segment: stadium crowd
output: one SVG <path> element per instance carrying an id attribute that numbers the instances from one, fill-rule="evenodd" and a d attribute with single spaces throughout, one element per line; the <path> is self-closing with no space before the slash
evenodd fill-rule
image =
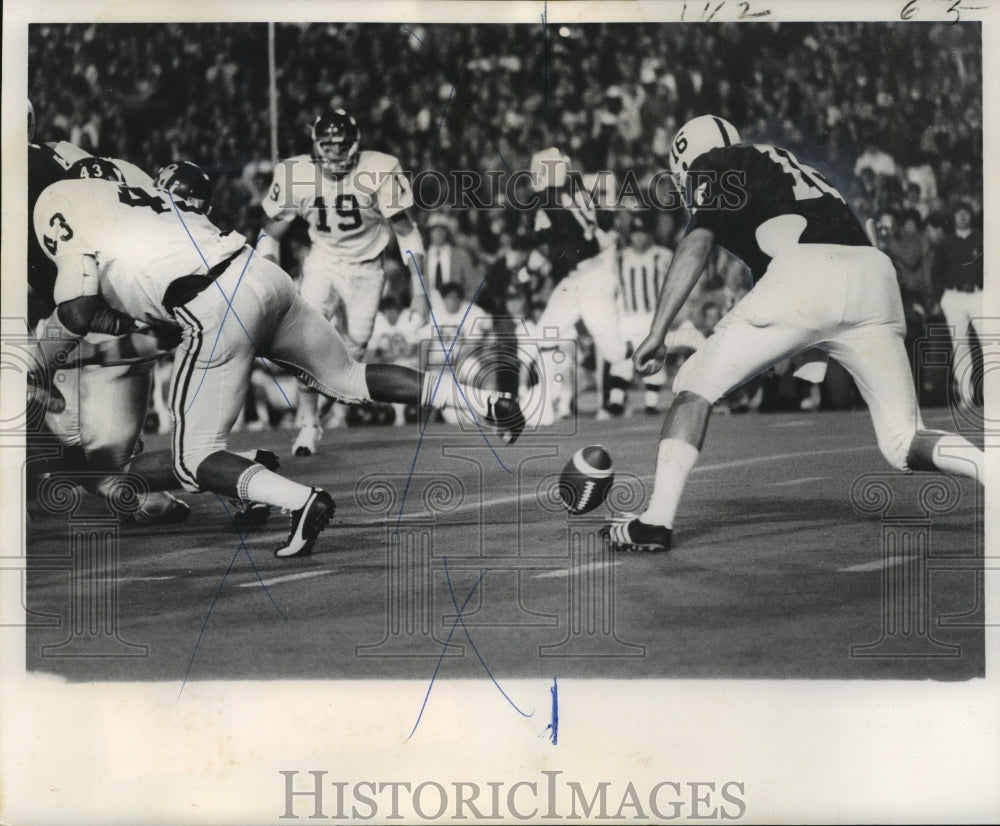
<path id="1" fill-rule="evenodd" d="M 525 170 L 533 150 L 558 145 L 582 172 L 608 171 L 620 182 L 631 172 L 644 188 L 668 165 L 669 140 L 678 126 L 699 113 L 714 112 L 739 126 L 744 140 L 772 142 L 787 147 L 822 171 L 847 197 L 860 218 L 876 220 L 880 245 L 897 263 L 913 341 L 940 315 L 941 286 L 932 278 L 935 248 L 951 233 L 953 215 L 967 204 L 976 225 L 982 222 L 982 57 L 978 26 L 938 24 L 769 24 L 708 26 L 532 25 L 278 24 L 275 28 L 278 157 L 309 151 L 309 126 L 318 110 L 341 104 L 361 123 L 362 146 L 395 154 L 406 171 Z M 44 141 L 66 140 L 103 155 L 125 158 L 150 171 L 180 157 L 202 165 L 215 179 L 214 222 L 255 238 L 266 220 L 259 206 L 271 172 L 267 25 L 261 24 L 45 24 L 32 27 L 29 56 L 29 93 Z M 524 214 L 501 200 L 491 209 L 428 209 L 419 216 L 431 246 L 450 243 L 464 252 L 460 299 L 469 300 L 473 286 L 486 279 L 476 301 L 487 315 L 537 318 L 549 284 L 515 282 L 531 242 Z M 687 315 L 704 333 L 739 293 L 723 260 L 707 274 Z M 679 207 L 649 213 L 655 242 L 672 249 L 685 218 Z M 788 387 L 783 375 L 771 377 L 759 406 L 799 405 L 806 390 Z M 384 310 L 395 314 L 409 302 L 406 273 L 396 264 Z M 290 233 L 283 242 L 283 264 L 295 276 L 307 241 L 304 233 Z M 606 229 L 625 229 L 621 208 L 603 215 Z M 823 401 L 848 404 L 841 392 Z M 933 396 L 941 387 L 920 388 Z"/>

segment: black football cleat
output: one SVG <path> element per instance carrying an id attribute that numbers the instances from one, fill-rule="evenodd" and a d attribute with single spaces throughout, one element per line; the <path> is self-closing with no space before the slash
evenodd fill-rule
<path id="1" fill-rule="evenodd" d="M 524 429 L 526 424 L 524 417 L 517 400 L 509 393 L 499 393 L 488 401 L 486 419 L 487 423 L 496 428 L 502 442 L 506 444 L 514 444 Z"/>
<path id="2" fill-rule="evenodd" d="M 663 526 L 646 524 L 638 518 L 632 518 L 625 516 L 606 527 L 605 532 L 610 540 L 610 546 L 612 550 L 627 552 L 668 552 L 671 547 L 672 530 Z"/>
<path id="3" fill-rule="evenodd" d="M 257 449 L 253 461 L 264 466 L 268 470 L 274 472 L 278 470 L 280 466 L 280 462 L 277 454 L 271 451 L 261 449 Z"/>
<path id="4" fill-rule="evenodd" d="M 336 509 L 333 498 L 320 488 L 313 487 L 309 497 L 303 507 L 292 513 L 291 528 L 287 542 L 274 552 L 274 556 L 283 558 L 309 555 L 318 536 L 333 517 Z"/>
<path id="5" fill-rule="evenodd" d="M 271 510 L 270 506 L 265 503 L 252 501 L 244 502 L 233 498 L 230 502 L 233 508 L 232 517 L 237 528 L 246 529 L 266 524 L 270 518 Z"/>

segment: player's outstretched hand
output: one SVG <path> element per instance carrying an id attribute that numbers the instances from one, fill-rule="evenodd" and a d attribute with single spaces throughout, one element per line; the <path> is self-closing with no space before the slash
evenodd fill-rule
<path id="1" fill-rule="evenodd" d="M 653 375 L 663 367 L 667 353 L 664 343 L 655 336 L 647 336 L 636 348 L 632 357 L 635 370 L 641 376 Z"/>

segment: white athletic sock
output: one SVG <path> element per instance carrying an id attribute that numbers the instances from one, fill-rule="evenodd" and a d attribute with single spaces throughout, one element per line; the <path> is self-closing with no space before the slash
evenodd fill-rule
<path id="1" fill-rule="evenodd" d="M 934 445 L 932 460 L 934 465 L 943 472 L 975 479 L 981 484 L 985 484 L 985 458 L 984 453 L 963 437 L 956 434 L 946 434 Z"/>
<path id="2" fill-rule="evenodd" d="M 440 375 L 440 382 L 438 370 L 424 372 L 421 396 L 421 402 L 425 405 L 430 405 L 436 409 L 461 408 L 466 406 L 458 389 L 458 384 L 455 380 L 450 370 L 446 368 Z M 480 415 L 486 411 L 476 410 L 475 397 L 476 393 L 465 390 L 465 396 L 477 414 Z"/>
<path id="3" fill-rule="evenodd" d="M 318 411 L 320 398 L 318 392 L 300 383 L 297 389 L 297 401 L 296 420 L 299 427 L 314 426 L 319 426 Z"/>
<path id="4" fill-rule="evenodd" d="M 645 392 L 645 407 L 657 407 L 659 403 L 660 387 L 656 385 L 655 389 L 649 385 L 646 385 Z"/>
<path id="5" fill-rule="evenodd" d="M 653 491 L 647 509 L 641 516 L 643 522 L 672 528 L 678 504 L 684 489 L 687 477 L 697 460 L 699 453 L 697 448 L 685 441 L 676 439 L 664 439 L 659 444 Z"/>
<path id="6" fill-rule="evenodd" d="M 254 464 L 241 473 L 237 482 L 237 494 L 241 500 L 261 502 L 290 510 L 297 510 L 303 506 L 311 493 L 311 488 L 293 481 L 267 470 L 263 465 Z"/>

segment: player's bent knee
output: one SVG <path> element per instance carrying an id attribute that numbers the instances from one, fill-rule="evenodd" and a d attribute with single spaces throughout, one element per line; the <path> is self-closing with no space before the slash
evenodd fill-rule
<path id="1" fill-rule="evenodd" d="M 699 350 L 684 362 L 675 377 L 672 387 L 673 392 L 679 395 L 689 393 L 705 399 L 711 405 L 725 394 L 725 388 L 720 388 L 706 380 Z"/>

